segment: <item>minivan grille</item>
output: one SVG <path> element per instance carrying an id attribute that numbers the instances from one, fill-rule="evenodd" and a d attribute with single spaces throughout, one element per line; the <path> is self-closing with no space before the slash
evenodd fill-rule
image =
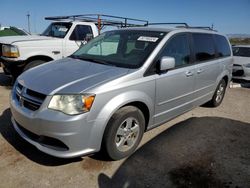
<path id="1" fill-rule="evenodd" d="M 17 100 L 19 103 L 19 105 L 24 107 L 30 110 L 34 111 L 38 110 L 45 99 L 46 97 L 46 95 L 37 92 L 24 87 L 19 83 L 17 83 L 17 84 L 14 91 L 15 92 L 15 96 Z"/>

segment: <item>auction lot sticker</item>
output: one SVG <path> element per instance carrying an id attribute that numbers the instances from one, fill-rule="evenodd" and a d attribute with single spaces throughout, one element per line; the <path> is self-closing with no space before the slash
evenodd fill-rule
<path id="1" fill-rule="evenodd" d="M 151 42 L 155 42 L 159 39 L 156 37 L 149 37 L 145 36 L 141 36 L 136 40 L 141 41 Z"/>

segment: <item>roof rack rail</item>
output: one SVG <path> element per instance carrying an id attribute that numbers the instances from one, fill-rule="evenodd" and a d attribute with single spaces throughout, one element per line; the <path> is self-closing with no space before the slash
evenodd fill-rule
<path id="1" fill-rule="evenodd" d="M 124 17 L 118 16 L 109 15 L 103 14 L 83 14 L 81 15 L 75 15 L 63 16 L 45 17 L 45 20 L 61 21 L 64 20 L 71 20 L 76 21 L 74 20 L 89 22 L 93 22 L 98 26 L 98 30 L 100 34 L 100 30 L 105 26 L 114 26 L 122 28 L 125 27 L 133 27 L 144 26 L 148 24 L 148 21 L 146 20 L 137 19 Z"/>
<path id="2" fill-rule="evenodd" d="M 206 26 L 191 26 L 185 27 L 181 26 L 177 26 L 178 28 L 182 28 L 195 29 L 201 29 L 213 31 L 217 31 L 218 30 L 214 30 L 212 27 Z"/>
<path id="3" fill-rule="evenodd" d="M 164 23 L 149 23 L 145 24 L 145 26 L 156 25 L 177 25 L 174 27 L 178 28 L 182 28 L 195 29 L 201 29 L 213 31 L 217 31 L 218 30 L 214 30 L 212 27 L 206 26 L 189 26 L 187 23 L 183 22 L 172 22 L 166 23 L 162 22 Z"/>
<path id="4" fill-rule="evenodd" d="M 145 26 L 156 25 L 181 25 L 185 27 L 189 27 L 187 23 L 181 22 L 165 22 L 167 23 L 163 22 L 161 23 L 149 23 L 145 24 Z"/>

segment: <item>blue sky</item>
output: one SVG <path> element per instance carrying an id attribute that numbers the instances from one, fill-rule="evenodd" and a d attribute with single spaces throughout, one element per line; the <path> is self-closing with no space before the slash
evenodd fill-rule
<path id="1" fill-rule="evenodd" d="M 225 34 L 250 34 L 250 0 L 153 0 L 124 0 L 122 1 L 116 0 L 38 0 L 1 0 L 0 5 L 0 24 L 3 26 L 7 26 L 11 25 L 27 29 L 27 19 L 26 15 L 28 11 L 31 16 L 31 31 L 39 33 L 43 31 L 50 22 L 44 20 L 44 17 L 49 16 L 82 14 L 91 13 L 100 13 L 144 19 L 146 19 L 152 22 L 186 22 L 190 25 L 201 26 L 210 26 L 214 24 L 215 29 Z"/>

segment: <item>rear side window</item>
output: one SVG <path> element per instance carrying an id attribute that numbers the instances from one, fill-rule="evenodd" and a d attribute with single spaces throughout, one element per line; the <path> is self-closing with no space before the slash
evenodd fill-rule
<path id="1" fill-rule="evenodd" d="M 70 40 L 81 41 L 85 41 L 87 42 L 93 38 L 93 35 L 91 27 L 86 25 L 77 25 L 72 33 L 70 37 Z"/>
<path id="2" fill-rule="evenodd" d="M 199 62 L 214 59 L 215 57 L 215 51 L 213 37 L 211 34 L 207 34 L 195 33 L 193 34 L 194 48 L 196 60 L 197 61 Z"/>
<path id="3" fill-rule="evenodd" d="M 231 52 L 228 42 L 224 36 L 216 35 L 214 35 L 216 48 L 218 53 L 218 57 L 226 57 L 231 55 Z"/>
<path id="4" fill-rule="evenodd" d="M 190 63 L 190 53 L 189 42 L 187 34 L 179 34 L 170 39 L 170 40 L 164 48 L 160 55 L 160 58 L 164 56 L 166 56 L 173 57 L 175 60 L 175 67 L 180 67 Z"/>

